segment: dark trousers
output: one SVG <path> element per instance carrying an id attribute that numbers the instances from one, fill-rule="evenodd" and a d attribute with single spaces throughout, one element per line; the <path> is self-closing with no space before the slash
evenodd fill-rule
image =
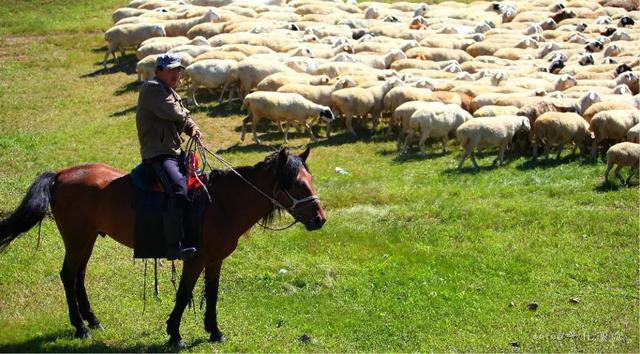
<path id="1" fill-rule="evenodd" d="M 179 199 L 185 201 L 186 203 L 188 190 L 185 176 L 180 172 L 179 158 L 178 156 L 168 155 L 160 155 L 149 159 L 145 159 L 143 162 L 151 165 L 165 192 L 168 195 L 169 199 Z"/>
<path id="2" fill-rule="evenodd" d="M 184 214 L 187 203 L 187 186 L 186 179 L 180 170 L 179 160 L 178 156 L 168 155 L 161 155 L 142 161 L 146 164 L 151 165 L 164 190 L 168 197 L 167 211 L 163 214 L 163 221 L 167 246 L 171 249 L 180 248 L 180 242 L 184 237 Z"/>

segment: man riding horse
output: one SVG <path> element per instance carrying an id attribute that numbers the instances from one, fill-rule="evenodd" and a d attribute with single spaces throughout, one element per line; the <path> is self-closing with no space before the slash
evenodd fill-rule
<path id="1" fill-rule="evenodd" d="M 184 68 L 181 64 L 180 58 L 172 54 L 164 54 L 157 57 L 155 76 L 142 85 L 139 96 L 136 114 L 136 123 L 142 160 L 145 165 L 152 168 L 168 198 L 167 210 L 163 215 L 163 226 L 166 238 L 167 258 L 171 260 L 176 259 L 188 259 L 194 256 L 196 249 L 192 247 L 182 247 L 182 242 L 184 238 L 184 218 L 185 210 L 188 204 L 186 177 L 180 172 L 179 165 L 183 132 L 195 139 L 199 139 L 201 135 L 198 127 L 191 118 L 189 110 L 184 107 L 181 99 L 175 90 L 179 82 L 181 74 Z"/>

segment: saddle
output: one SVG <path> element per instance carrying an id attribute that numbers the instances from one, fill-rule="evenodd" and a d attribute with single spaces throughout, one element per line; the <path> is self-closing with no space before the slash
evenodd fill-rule
<path id="1" fill-rule="evenodd" d="M 165 236 L 162 217 L 167 208 L 168 196 L 164 191 L 151 166 L 141 162 L 131 172 L 131 176 L 134 187 L 133 207 L 136 213 L 134 236 L 134 258 L 166 258 Z M 197 156 L 193 151 L 187 154 L 182 154 L 179 159 L 180 171 L 187 178 L 188 196 L 188 206 L 184 216 L 185 230 L 185 238 L 182 242 L 185 247 L 198 247 L 198 241 L 202 232 L 203 216 L 208 197 L 203 186 L 207 184 L 207 175 L 199 167 L 199 162 Z"/>

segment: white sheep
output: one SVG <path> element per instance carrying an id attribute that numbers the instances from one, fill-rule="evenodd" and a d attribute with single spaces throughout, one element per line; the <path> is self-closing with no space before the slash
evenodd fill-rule
<path id="1" fill-rule="evenodd" d="M 607 168 L 605 174 L 605 182 L 608 182 L 608 176 L 614 165 L 617 165 L 614 174 L 625 184 L 630 185 L 631 178 L 638 174 L 640 159 L 640 144 L 631 142 L 622 142 L 617 144 L 616 144 L 609 148 L 606 154 L 607 164 Z M 621 168 L 628 166 L 631 168 L 630 174 L 626 181 L 623 178 L 621 174 Z"/>
<path id="2" fill-rule="evenodd" d="M 498 163 L 503 164 L 504 151 L 517 133 L 530 131 L 530 125 L 528 117 L 516 116 L 499 116 L 497 117 L 489 117 L 469 120 L 462 124 L 456 131 L 457 139 L 464 151 L 463 152 L 458 165 L 458 169 L 462 169 L 465 160 L 470 154 L 473 165 L 477 169 L 479 168 L 475 157 L 474 149 L 479 148 L 492 147 L 499 146 L 498 157 L 494 160 L 494 164 Z"/>
<path id="3" fill-rule="evenodd" d="M 146 40 L 142 43 L 140 45 L 136 52 L 136 57 L 140 60 L 144 59 L 147 55 L 160 54 L 165 53 L 174 48 L 181 45 L 188 44 L 199 44 L 197 45 L 205 44 L 206 40 L 202 37 L 196 38 L 198 39 L 190 40 L 186 37 L 181 36 L 179 37 L 155 37 L 152 39 L 163 39 L 161 40 L 156 40 L 152 41 Z"/>
<path id="4" fill-rule="evenodd" d="M 597 148 L 599 143 L 607 139 L 612 139 L 616 141 L 623 141 L 626 139 L 628 131 L 634 126 L 640 122 L 640 111 L 633 109 L 635 110 L 612 110 L 599 112 L 592 117 L 590 124 L 590 130 L 594 133 L 594 137 L 591 154 L 594 159 L 597 154 Z"/>
<path id="5" fill-rule="evenodd" d="M 601 100 L 588 107 L 588 108 L 581 113 L 583 117 L 587 122 L 591 122 L 591 119 L 598 113 L 603 111 L 616 110 L 633 110 L 634 106 L 630 104 L 625 102 L 621 102 Z"/>
<path id="6" fill-rule="evenodd" d="M 424 145 L 427 138 L 442 138 L 442 153 L 446 155 L 448 144 L 449 134 L 454 131 L 463 123 L 473 118 L 470 114 L 457 105 L 449 104 L 442 104 L 438 102 L 434 103 L 415 112 L 410 118 L 409 124 L 410 130 L 406 136 L 404 145 L 403 152 L 406 153 L 414 133 L 418 130 L 422 133 L 419 142 L 420 154 L 424 156 L 425 152 Z"/>
<path id="7" fill-rule="evenodd" d="M 565 144 L 574 142 L 573 155 L 578 147 L 584 155 L 587 150 L 587 146 L 593 137 L 593 133 L 589 132 L 589 125 L 580 115 L 573 113 L 547 112 L 536 119 L 533 125 L 533 134 L 535 137 L 533 145 L 533 157 L 537 159 L 538 153 L 538 146 L 543 144 L 545 148 L 545 155 L 548 160 L 550 150 L 552 146 L 558 146 L 558 149 L 556 158 L 559 159 L 562 151 Z"/>
<path id="8" fill-rule="evenodd" d="M 328 76 L 324 75 L 315 76 L 307 74 L 301 73 L 292 74 L 288 73 L 276 73 L 271 75 L 270 75 L 261 81 L 256 87 L 256 91 L 277 91 L 281 87 L 288 84 L 296 84 L 319 85 L 327 85 L 331 79 Z"/>
<path id="9" fill-rule="evenodd" d="M 259 82 L 263 80 L 268 76 L 275 73 L 282 72 L 294 75 L 296 72 L 281 62 L 261 61 L 253 59 L 250 57 L 238 63 L 238 79 L 240 83 L 241 95 L 243 97 L 249 93 L 252 89 L 256 87 Z"/>
<path id="10" fill-rule="evenodd" d="M 332 85 L 318 86 L 307 84 L 297 84 L 293 83 L 284 85 L 276 90 L 279 92 L 297 93 L 309 100 L 315 103 L 325 106 L 331 106 L 331 93 L 337 90 L 348 88 L 357 86 L 355 82 L 350 77 L 341 77 Z"/>
<path id="11" fill-rule="evenodd" d="M 223 60 L 210 59 L 198 61 L 192 64 L 186 68 L 184 74 L 190 81 L 187 94 L 189 101 L 198 106 L 195 96 L 195 90 L 200 87 L 204 87 L 211 90 L 214 89 L 222 88 L 218 101 L 222 103 L 226 82 L 233 82 L 237 81 L 237 73 L 238 62 L 231 60 Z M 233 99 L 233 90 L 230 90 L 229 101 Z"/>
<path id="12" fill-rule="evenodd" d="M 132 24 L 115 26 L 106 31 L 104 37 L 107 42 L 107 50 L 104 57 L 103 64 L 105 71 L 107 66 L 107 59 L 110 53 L 113 55 L 114 60 L 116 59 L 115 52 L 118 48 L 124 57 L 124 50 L 128 47 L 136 47 L 145 40 L 152 37 L 167 36 L 163 25 L 157 24 L 144 24 Z"/>
<path id="13" fill-rule="evenodd" d="M 331 99 L 332 107 L 336 107 L 345 117 L 347 130 L 354 136 L 358 136 L 352 126 L 352 117 L 359 116 L 365 119 L 367 114 L 371 114 L 373 121 L 373 129 L 375 130 L 381 113 L 384 107 L 383 98 L 392 88 L 405 84 L 399 78 L 391 78 L 382 84 L 367 88 L 356 87 L 343 89 L 335 91 L 331 94 Z"/>
<path id="14" fill-rule="evenodd" d="M 631 128 L 629 130 L 627 134 L 627 141 L 636 143 L 640 143 L 640 123 L 638 124 L 637 124 Z"/>
<path id="15" fill-rule="evenodd" d="M 207 23 L 216 22 L 220 20 L 220 16 L 217 12 L 212 9 L 210 9 L 200 17 L 184 19 L 173 20 L 161 22 L 164 24 L 167 36 L 173 37 L 178 36 L 185 36 L 190 29 L 195 26 L 202 23 Z"/>
<path id="16" fill-rule="evenodd" d="M 289 123 L 291 122 L 304 125 L 310 134 L 312 141 L 317 141 L 317 138 L 314 136 L 308 121 L 309 118 L 315 118 L 319 117 L 323 119 L 329 124 L 334 120 L 334 115 L 329 107 L 316 104 L 295 93 L 269 92 L 258 91 L 247 95 L 243 102 L 243 106 L 248 110 L 248 115 L 243 121 L 241 140 L 244 140 L 247 122 L 251 121 L 253 138 L 256 143 L 260 143 L 256 133 L 256 126 L 258 121 L 262 118 L 267 118 L 277 123 L 281 127 L 280 123 L 285 122 L 284 137 L 284 141 L 287 142 Z"/>

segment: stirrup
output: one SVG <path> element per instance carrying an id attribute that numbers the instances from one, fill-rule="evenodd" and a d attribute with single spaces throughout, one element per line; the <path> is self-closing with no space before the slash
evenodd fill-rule
<path id="1" fill-rule="evenodd" d="M 190 259 L 194 257 L 197 251 L 195 247 L 189 247 L 180 249 L 176 248 L 172 248 L 167 251 L 166 259 L 170 260 L 175 260 L 179 259 L 182 260 L 186 260 Z"/>

